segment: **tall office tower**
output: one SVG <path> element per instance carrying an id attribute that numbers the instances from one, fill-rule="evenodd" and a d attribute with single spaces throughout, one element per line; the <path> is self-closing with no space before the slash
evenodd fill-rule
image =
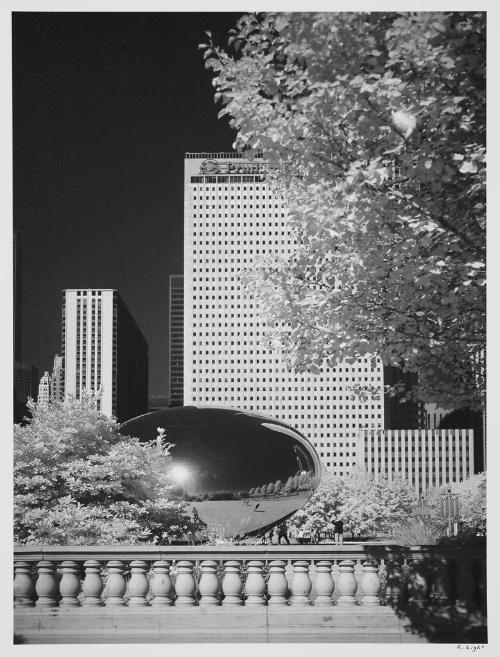
<path id="1" fill-rule="evenodd" d="M 439 430 L 404 430 L 364 431 L 360 432 L 357 453 L 357 464 L 373 474 L 376 481 L 382 473 L 391 481 L 394 475 L 399 475 L 413 485 L 417 496 L 431 488 L 437 488 L 450 483 L 457 483 L 470 477 L 474 472 L 474 431 L 470 429 L 455 429 Z"/>
<path id="2" fill-rule="evenodd" d="M 45 371 L 43 375 L 40 380 L 38 388 L 38 404 L 46 406 L 51 402 L 51 378 L 48 371 Z"/>
<path id="3" fill-rule="evenodd" d="M 182 275 L 171 275 L 169 279 L 169 391 L 168 395 L 170 402 L 170 406 L 183 406 L 183 386 L 184 370 L 183 366 L 184 354 L 184 350 L 183 346 L 184 340 L 184 279 Z"/>
<path id="4" fill-rule="evenodd" d="M 64 371 L 63 364 L 63 359 L 61 355 L 56 354 L 54 358 L 53 368 L 51 382 L 52 380 L 51 395 L 51 401 L 62 401 L 64 398 L 64 384 L 63 375 Z"/>
<path id="5" fill-rule="evenodd" d="M 37 397 L 39 380 L 37 368 L 32 363 L 26 362 L 16 362 L 14 365 L 14 379 L 15 401 L 25 405 L 29 398 L 34 399 Z"/>
<path id="6" fill-rule="evenodd" d="M 22 251 L 20 233 L 15 230 L 13 241 L 13 318 L 14 340 L 14 361 L 21 361 L 21 341 L 22 319 Z"/>
<path id="7" fill-rule="evenodd" d="M 121 422 L 146 412 L 148 407 L 148 346 L 140 330 L 116 290 L 108 289 L 70 289 L 63 292 L 62 354 L 64 365 L 64 397 L 71 395 L 79 399 L 85 389 L 97 393 L 97 408 L 108 416 L 115 416 Z"/>
<path id="8" fill-rule="evenodd" d="M 339 476 L 347 474 L 356 462 L 355 446 L 359 428 L 380 429 L 384 427 L 383 374 L 380 362 L 372 370 L 369 356 L 353 364 L 342 363 L 335 369 L 324 368 L 318 375 L 296 373 L 286 366 L 278 350 L 266 349 L 263 344 L 264 327 L 253 301 L 242 288 L 239 277 L 241 271 L 252 268 L 259 257 L 272 254 L 283 256 L 293 252 L 294 242 L 287 228 L 286 210 L 283 201 L 275 195 L 266 182 L 267 164 L 261 159 L 249 162 L 235 153 L 190 153 L 185 156 L 184 335 L 184 404 L 223 405 L 261 412 L 282 420 L 303 432 L 316 447 L 326 468 Z M 379 389 L 378 394 L 366 401 L 352 395 L 350 386 L 365 382 Z"/>

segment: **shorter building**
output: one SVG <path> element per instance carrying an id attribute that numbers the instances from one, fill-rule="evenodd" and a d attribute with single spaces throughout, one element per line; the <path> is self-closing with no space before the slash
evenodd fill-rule
<path id="1" fill-rule="evenodd" d="M 48 371 L 45 371 L 43 375 L 40 380 L 38 388 L 38 404 L 46 406 L 51 402 L 52 394 L 52 383 L 51 378 Z"/>
<path id="2" fill-rule="evenodd" d="M 425 429 L 437 429 L 441 428 L 441 424 L 443 420 L 451 411 L 438 407 L 436 403 L 425 403 Z"/>
<path id="3" fill-rule="evenodd" d="M 53 368 L 51 380 L 51 400 L 52 402 L 64 400 L 64 380 L 63 376 L 64 372 L 63 361 L 63 357 L 56 354 L 54 358 Z"/>
<path id="4" fill-rule="evenodd" d="M 360 432 L 357 454 L 357 465 L 364 468 L 374 476 L 375 480 L 381 475 L 387 476 L 389 480 L 398 475 L 410 482 L 419 496 L 428 489 L 459 482 L 468 478 L 474 473 L 474 432 L 470 429 L 444 429 L 442 430 L 400 430 L 366 431 Z"/>

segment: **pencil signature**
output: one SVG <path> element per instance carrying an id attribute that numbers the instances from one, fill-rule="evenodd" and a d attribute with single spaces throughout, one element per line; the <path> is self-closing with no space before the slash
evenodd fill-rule
<path id="1" fill-rule="evenodd" d="M 456 649 L 463 650 L 470 650 L 473 652 L 484 649 L 486 645 L 482 644 L 458 644 Z"/>

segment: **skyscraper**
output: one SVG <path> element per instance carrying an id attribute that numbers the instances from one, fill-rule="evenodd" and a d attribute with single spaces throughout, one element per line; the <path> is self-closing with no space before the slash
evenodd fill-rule
<path id="1" fill-rule="evenodd" d="M 14 379 L 15 401 L 24 406 L 29 398 L 36 399 L 38 391 L 38 385 L 39 381 L 37 368 L 31 363 L 22 361 L 14 363 Z M 24 415 L 24 407 L 22 411 Z"/>
<path id="2" fill-rule="evenodd" d="M 64 368 L 64 393 L 66 397 L 70 395 L 80 398 L 83 390 L 98 392 L 97 408 L 108 416 L 116 416 L 120 422 L 146 412 L 148 407 L 148 346 L 139 328 L 115 289 L 70 289 L 63 292 L 62 353 Z"/>
<path id="3" fill-rule="evenodd" d="M 183 329 L 184 323 L 184 280 L 182 275 L 171 275 L 169 279 L 169 387 L 168 395 L 170 406 L 183 406 L 183 361 L 184 351 L 183 346 L 184 340 Z"/>
<path id="4" fill-rule="evenodd" d="M 15 231 L 13 241 L 13 308 L 14 314 L 13 318 L 14 328 L 14 361 L 21 361 L 21 341 L 22 319 L 22 253 L 21 240 L 19 232 Z"/>
<path id="5" fill-rule="evenodd" d="M 53 368 L 51 380 L 52 385 L 51 390 L 51 401 L 62 401 L 64 398 L 64 383 L 63 374 L 64 376 L 63 360 L 62 356 L 56 354 L 54 358 Z"/>
<path id="6" fill-rule="evenodd" d="M 270 254 L 286 255 L 292 253 L 295 245 L 286 224 L 286 209 L 283 202 L 266 184 L 267 163 L 260 159 L 249 162 L 235 153 L 188 153 L 185 158 L 184 318 L 184 404 L 201 403 L 239 407 L 268 414 L 294 426 L 314 443 L 326 468 L 339 475 L 346 475 L 356 463 L 355 446 L 359 428 L 375 430 L 384 428 L 383 373 L 379 362 L 372 368 L 369 356 L 352 364 L 342 363 L 335 369 L 324 367 L 318 375 L 297 373 L 285 365 L 279 350 L 263 347 L 264 329 L 258 310 L 241 285 L 240 275 L 243 270 L 254 267 L 256 258 Z M 362 383 L 378 388 L 378 393 L 365 401 L 353 395 L 350 386 Z"/>

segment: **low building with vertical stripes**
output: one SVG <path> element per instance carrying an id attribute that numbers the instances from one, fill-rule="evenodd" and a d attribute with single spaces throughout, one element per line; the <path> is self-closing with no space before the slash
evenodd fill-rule
<path id="1" fill-rule="evenodd" d="M 427 490 L 452 483 L 457 483 L 470 477 L 474 472 L 474 433 L 473 429 L 411 430 L 399 430 L 360 431 L 357 453 L 357 465 L 367 470 L 377 479 L 381 475 L 386 475 L 390 480 L 396 475 L 401 476 L 412 484 L 418 496 Z"/>

